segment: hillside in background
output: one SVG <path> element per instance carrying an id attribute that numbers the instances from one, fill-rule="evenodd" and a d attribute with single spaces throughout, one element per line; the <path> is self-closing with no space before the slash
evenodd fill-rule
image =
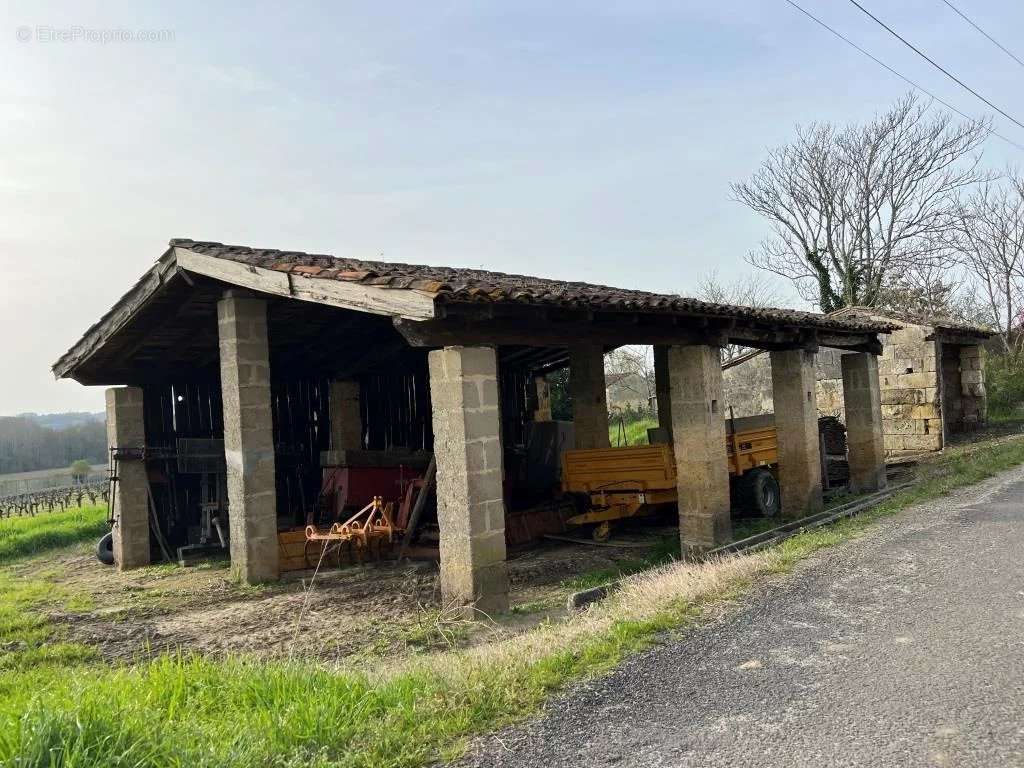
<path id="1" fill-rule="evenodd" d="M 13 473 L 67 467 L 75 460 L 84 459 L 93 464 L 105 463 L 107 459 L 105 423 L 103 414 L 79 413 L 57 414 L 27 414 L 11 417 L 0 417 L 0 474 Z"/>
<path id="2" fill-rule="evenodd" d="M 17 417 L 26 418 L 43 427 L 59 430 L 69 427 L 97 422 L 101 423 L 105 422 L 105 414 L 101 412 L 72 412 L 39 414 L 31 412 L 17 414 Z"/>

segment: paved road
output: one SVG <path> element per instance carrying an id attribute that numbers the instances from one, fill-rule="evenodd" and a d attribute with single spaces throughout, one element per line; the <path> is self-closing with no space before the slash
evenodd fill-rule
<path id="1" fill-rule="evenodd" d="M 928 506 L 916 507 L 878 525 L 868 536 L 823 553 L 801 566 L 796 574 L 764 586 L 714 625 L 683 633 L 629 660 L 608 677 L 583 685 L 552 701 L 543 717 L 480 742 L 466 764 L 476 766 L 730 766 L 1024 766 L 1024 471 L 1018 469 Z"/>

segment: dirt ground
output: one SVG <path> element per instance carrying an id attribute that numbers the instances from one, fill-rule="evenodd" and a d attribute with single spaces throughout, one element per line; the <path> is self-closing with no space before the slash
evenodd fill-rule
<path id="1" fill-rule="evenodd" d="M 539 548 L 509 554 L 512 612 L 498 619 L 469 622 L 441 605 L 436 562 L 382 562 L 321 571 L 309 589 L 311 571 L 289 574 L 278 585 L 245 588 L 230 581 L 226 559 L 184 568 L 164 564 L 122 573 L 101 564 L 90 554 L 70 554 L 48 560 L 42 572 L 39 559 L 18 567 L 22 573 L 52 582 L 69 607 L 51 612 L 49 619 L 66 630 L 67 640 L 93 645 L 108 661 L 132 661 L 159 652 L 177 649 L 215 655 L 241 653 L 266 658 L 300 657 L 331 661 L 363 655 L 379 656 L 469 644 L 520 631 L 564 613 L 565 597 L 576 588 L 572 580 L 648 554 L 664 539 L 664 529 L 627 534 L 608 547 L 545 541 Z"/>
<path id="2" fill-rule="evenodd" d="M 370 658 L 471 644 L 528 629 L 539 622 L 564 616 L 566 598 L 585 579 L 650 555 L 677 533 L 673 527 L 648 527 L 620 532 L 605 546 L 546 541 L 538 547 L 509 553 L 512 612 L 495 620 L 468 622 L 441 604 L 436 562 L 381 562 L 321 571 L 310 589 L 311 571 L 293 573 L 277 584 L 254 588 L 237 585 L 229 579 L 227 559 L 212 561 L 186 568 L 162 564 L 122 574 L 98 562 L 86 546 L 77 553 L 29 561 L 16 568 L 27 576 L 48 581 L 62 597 L 65 608 L 51 612 L 49 619 L 64 629 L 68 640 L 93 645 L 109 661 L 130 661 L 170 649 L 214 655 L 237 653 L 267 658 L 299 657 L 330 661 L 363 656 Z M 1020 423 L 1006 428 L 958 436 L 957 443 L 972 443 L 1004 434 L 1020 434 Z M 921 469 L 937 456 L 920 457 Z"/>

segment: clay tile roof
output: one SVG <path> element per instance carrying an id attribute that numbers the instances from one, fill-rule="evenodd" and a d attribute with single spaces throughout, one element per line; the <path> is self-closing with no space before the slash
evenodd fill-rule
<path id="1" fill-rule="evenodd" d="M 951 318 L 936 315 L 928 317 L 916 316 L 909 313 L 860 306 L 844 307 L 830 314 L 829 317 L 859 320 L 891 321 L 897 323 L 930 327 L 939 331 L 944 331 L 978 337 L 983 339 L 991 337 L 995 333 L 992 329 L 978 325 L 955 320 Z"/>
<path id="2" fill-rule="evenodd" d="M 376 286 L 416 290 L 432 294 L 438 302 L 479 302 L 545 305 L 600 310 L 650 312 L 746 319 L 771 323 L 852 332 L 887 332 L 899 328 L 898 324 L 873 318 L 831 316 L 789 309 L 759 308 L 711 303 L 686 297 L 584 283 L 471 269 L 372 261 L 298 252 L 256 248 L 174 238 L 169 245 L 214 257 L 313 279 L 334 279 Z"/>

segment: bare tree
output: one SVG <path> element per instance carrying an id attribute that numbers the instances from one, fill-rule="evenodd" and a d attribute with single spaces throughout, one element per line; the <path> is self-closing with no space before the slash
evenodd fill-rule
<path id="1" fill-rule="evenodd" d="M 990 119 L 958 123 L 946 112 L 927 114 L 931 105 L 910 94 L 867 124 L 838 127 L 823 123 L 798 128 L 796 142 L 773 151 L 749 181 L 732 185 L 733 197 L 769 220 L 775 235 L 747 258 L 752 265 L 792 280 L 802 297 L 828 312 L 851 305 L 877 306 L 890 280 L 911 274 L 944 255 L 945 236 L 952 226 L 957 199 L 961 191 L 989 177 L 979 169 L 980 147 L 990 131 Z"/>
<path id="2" fill-rule="evenodd" d="M 712 270 L 701 277 L 696 286 L 696 297 L 714 303 L 746 306 L 760 308 L 780 305 L 783 301 L 777 285 L 767 275 L 755 273 L 741 275 L 728 282 L 722 280 L 716 270 Z M 737 345 L 729 345 L 722 350 L 722 363 L 728 362 L 749 351 L 749 348 Z"/>
<path id="3" fill-rule="evenodd" d="M 753 307 L 769 307 L 781 304 L 783 300 L 777 285 L 771 278 L 759 273 L 749 273 L 737 276 L 730 281 L 723 280 L 716 269 L 703 274 L 696 285 L 696 296 L 706 301 L 722 304 L 729 304 Z"/>
<path id="4" fill-rule="evenodd" d="M 959 263 L 954 249 L 950 249 L 945 255 L 911 273 L 899 275 L 887 280 L 875 305 L 882 310 L 891 310 L 898 316 L 925 323 L 936 318 L 944 318 L 960 322 L 979 324 L 987 323 L 987 312 L 977 301 L 973 281 Z"/>
<path id="5" fill-rule="evenodd" d="M 957 208 L 957 225 L 951 242 L 976 285 L 987 310 L 987 319 L 998 331 L 1006 353 L 1017 355 L 1024 349 L 1024 337 L 1020 332 L 1024 302 L 1024 177 L 1010 172 L 1002 183 L 987 182 L 965 199 Z"/>
<path id="6" fill-rule="evenodd" d="M 656 394 L 656 389 L 652 347 L 631 345 L 618 348 L 606 355 L 605 362 L 606 375 L 610 378 L 614 377 L 616 385 L 636 395 L 637 399 L 643 402 L 643 411 L 649 409 Z"/>

